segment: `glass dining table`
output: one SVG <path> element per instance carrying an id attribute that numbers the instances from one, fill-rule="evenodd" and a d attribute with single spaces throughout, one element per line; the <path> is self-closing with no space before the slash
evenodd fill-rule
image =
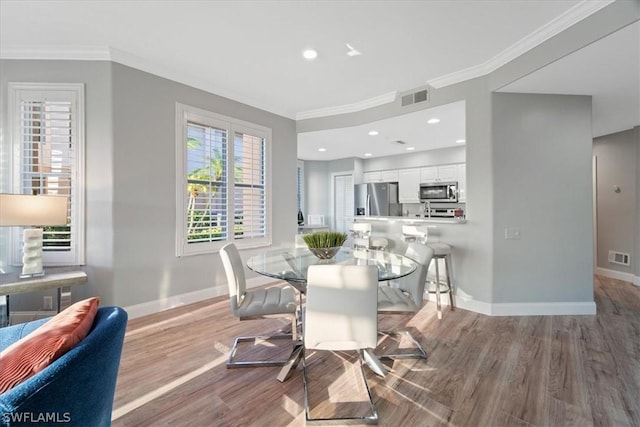
<path id="1" fill-rule="evenodd" d="M 323 264 L 366 265 L 374 265 L 378 267 L 378 281 L 385 281 L 399 278 L 410 274 L 416 270 L 417 264 L 414 260 L 399 254 L 376 250 L 355 250 L 348 248 L 343 248 L 331 259 L 326 260 L 317 258 L 307 247 L 289 247 L 285 248 L 270 250 L 251 257 L 247 261 L 247 267 L 253 271 L 266 276 L 286 281 L 303 294 L 306 290 L 307 273 L 309 266 Z M 295 345 L 288 362 L 282 367 L 277 379 L 282 382 L 289 377 L 291 370 L 302 356 L 302 341 Z M 385 376 L 387 371 L 378 358 L 370 349 L 366 349 L 362 351 L 366 362 L 374 372 L 381 376 Z"/>
<path id="2" fill-rule="evenodd" d="M 372 250 L 355 250 L 348 248 L 343 248 L 331 259 L 326 260 L 317 258 L 314 254 L 305 247 L 290 247 L 286 248 L 270 250 L 251 257 L 247 262 L 247 267 L 251 270 L 262 275 L 286 281 L 304 294 L 308 269 L 310 265 L 329 264 L 358 265 L 374 265 L 378 267 L 378 281 L 386 281 L 396 279 L 410 274 L 416 270 L 417 264 L 414 260 L 399 254 L 384 251 Z"/>

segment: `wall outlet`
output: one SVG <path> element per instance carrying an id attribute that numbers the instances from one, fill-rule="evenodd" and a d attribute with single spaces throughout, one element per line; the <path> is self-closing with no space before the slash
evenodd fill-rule
<path id="1" fill-rule="evenodd" d="M 53 297 L 51 296 L 44 296 L 43 299 L 43 309 L 46 310 L 52 310 L 53 308 Z"/>
<path id="2" fill-rule="evenodd" d="M 508 240 L 519 240 L 521 237 L 521 233 L 519 228 L 508 227 L 504 229 L 505 239 Z"/>

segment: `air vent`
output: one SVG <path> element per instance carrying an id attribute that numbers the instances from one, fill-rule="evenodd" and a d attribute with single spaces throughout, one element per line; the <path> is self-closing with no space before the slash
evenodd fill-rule
<path id="1" fill-rule="evenodd" d="M 629 266 L 630 264 L 630 254 L 623 253 L 610 250 L 609 252 L 608 261 L 611 263 Z"/>
<path id="2" fill-rule="evenodd" d="M 401 106 L 406 106 L 411 105 L 416 103 L 428 101 L 428 91 L 429 90 L 425 89 L 420 91 L 401 96 Z"/>
<path id="3" fill-rule="evenodd" d="M 405 145 L 407 143 L 401 140 L 395 140 L 397 141 L 392 141 L 392 143 L 401 145 Z"/>

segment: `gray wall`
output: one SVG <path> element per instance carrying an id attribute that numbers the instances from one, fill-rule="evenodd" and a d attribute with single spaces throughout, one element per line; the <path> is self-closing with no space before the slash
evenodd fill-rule
<path id="1" fill-rule="evenodd" d="M 131 305 L 198 290 L 227 283 L 218 254 L 199 255 L 175 258 L 175 194 L 176 190 L 175 157 L 175 103 L 178 102 L 272 128 L 272 180 L 273 232 L 273 244 L 279 244 L 292 241 L 296 230 L 296 138 L 294 121 L 165 79 L 114 63 L 113 75 L 114 141 L 114 287 L 118 304 Z"/>
<path id="2" fill-rule="evenodd" d="M 86 268 L 90 284 L 74 289 L 74 299 L 89 295 L 100 295 L 103 304 L 134 305 L 216 286 L 227 289 L 218 254 L 192 256 L 179 259 L 175 257 L 175 103 L 180 102 L 272 128 L 272 183 L 275 190 L 272 195 L 274 244 L 291 242 L 296 231 L 296 138 L 294 121 L 140 71 L 114 63 L 82 61 L 31 61 L 1 60 L 0 65 L 0 82 L 2 86 L 3 123 L 6 123 L 6 82 L 80 82 L 86 84 Z M 247 250 L 242 256 L 253 254 L 256 250 Z"/>
<path id="3" fill-rule="evenodd" d="M 493 302 L 551 301 L 584 302 L 593 301 L 592 185 L 591 174 L 592 141 L 591 136 L 591 98 L 586 96 L 516 94 L 493 94 L 494 236 L 494 281 Z M 517 240 L 505 240 L 505 227 L 514 227 L 520 230 L 521 238 Z"/>
<path id="4" fill-rule="evenodd" d="M 604 136 L 594 139 L 593 144 L 593 153 L 597 159 L 597 215 L 598 219 L 597 238 L 597 267 L 638 275 L 638 237 L 640 230 L 638 223 L 640 216 L 638 209 L 638 194 L 640 190 L 638 183 L 639 170 L 640 142 L 638 136 L 640 127 L 626 131 Z M 631 266 L 624 266 L 608 262 L 608 255 L 609 249 L 631 254 Z M 621 193 L 614 192 L 614 186 L 620 187 Z"/>
<path id="5" fill-rule="evenodd" d="M 305 178 L 304 182 L 305 186 L 305 199 L 306 209 L 304 212 L 306 221 L 308 214 L 321 214 L 325 216 L 329 214 L 330 196 L 331 189 L 328 168 L 328 162 L 322 161 L 304 161 Z"/>
<path id="6" fill-rule="evenodd" d="M 112 88 L 111 82 L 112 68 L 111 62 L 10 60 L 0 60 L 0 82 L 2 97 L 2 133 L 6 136 L 7 110 L 7 82 L 85 83 L 85 111 L 86 207 L 86 233 L 85 237 L 86 265 L 89 280 L 88 285 L 74 288 L 74 298 L 78 299 L 86 296 L 99 295 L 105 304 L 114 302 L 113 276 L 113 183 Z M 2 162 L 2 176 L 8 171 L 8 165 Z M 3 180 L 2 191 L 9 190 L 7 181 Z M 6 262 L 8 254 L 2 253 L 3 262 Z M 3 147 L 10 143 L 5 137 Z"/>

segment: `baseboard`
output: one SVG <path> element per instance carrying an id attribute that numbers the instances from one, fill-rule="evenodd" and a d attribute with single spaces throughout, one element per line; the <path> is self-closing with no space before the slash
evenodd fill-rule
<path id="1" fill-rule="evenodd" d="M 596 315 L 596 306 L 595 302 L 547 302 L 545 303 L 497 303 L 491 304 L 491 316 L 530 316 L 567 315 Z"/>
<path id="2" fill-rule="evenodd" d="M 537 303 L 490 303 L 474 300 L 472 296 L 459 289 L 454 299 L 455 307 L 489 316 L 517 316 L 558 315 L 592 315 L 596 314 L 596 307 L 595 302 L 559 302 Z M 442 294 L 441 299 L 442 305 L 448 305 L 449 301 L 448 294 Z M 428 299 L 431 303 L 436 301 L 436 294 L 428 294 Z"/>
<path id="3" fill-rule="evenodd" d="M 635 276 L 631 273 L 627 273 L 609 269 L 597 267 L 595 273 L 605 277 L 624 281 L 629 282 L 637 286 L 640 286 L 640 276 Z"/>
<path id="4" fill-rule="evenodd" d="M 174 308 L 184 305 L 195 303 L 204 300 L 228 294 L 228 288 L 225 282 L 224 284 L 196 291 L 172 296 L 158 300 L 151 301 L 126 307 L 123 307 L 127 312 L 130 319 L 132 319 Z M 273 283 L 275 279 L 263 276 L 247 279 L 247 288 L 251 288 L 264 285 L 269 283 Z"/>

